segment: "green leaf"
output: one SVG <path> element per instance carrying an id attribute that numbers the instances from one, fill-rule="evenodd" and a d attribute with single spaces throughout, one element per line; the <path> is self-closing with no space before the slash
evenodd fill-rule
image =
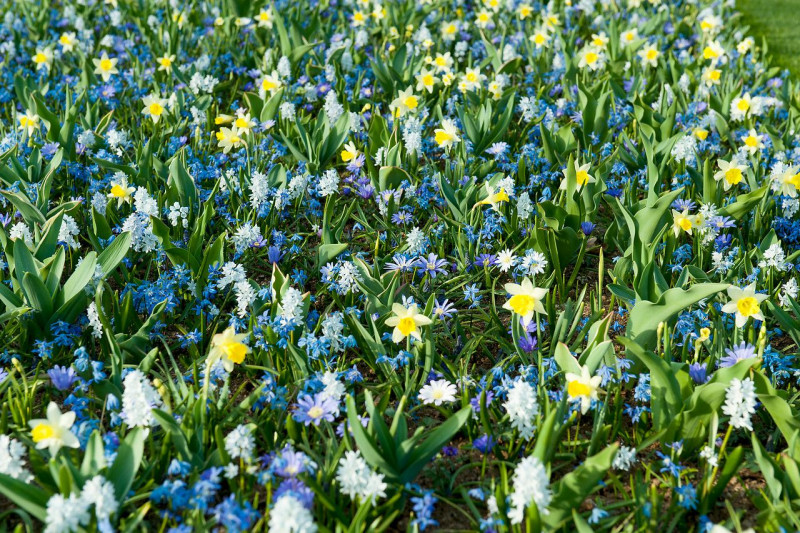
<path id="1" fill-rule="evenodd" d="M 97 258 L 97 262 L 101 267 L 104 276 L 108 276 L 117 266 L 125 256 L 130 248 L 132 240 L 132 235 L 129 231 L 119 234 L 106 249 L 103 250 Z"/>
<path id="2" fill-rule="evenodd" d="M 416 446 L 410 457 L 411 464 L 407 466 L 401 475 L 401 479 L 403 483 L 409 482 L 413 481 L 422 470 L 430 461 L 442 448 L 446 444 L 453 438 L 472 415 L 472 408 L 468 406 L 463 408 L 451 416 L 443 423 L 431 432 L 424 442 Z"/>
<path id="3" fill-rule="evenodd" d="M 618 444 L 613 444 L 597 454 L 589 458 L 580 466 L 565 476 L 555 484 L 553 497 L 548 514 L 544 516 L 545 525 L 552 529 L 560 527 L 572 514 L 572 510 L 579 508 L 588 495 L 598 487 L 598 483 L 602 480 L 610 469 L 613 459 L 617 452 Z"/>
<path id="4" fill-rule="evenodd" d="M 113 464 L 109 469 L 107 478 L 111 481 L 115 489 L 115 494 L 118 501 L 124 502 L 126 499 L 142 460 L 144 449 L 145 432 L 139 427 L 130 430 L 118 448 L 117 455 Z"/>
<path id="5" fill-rule="evenodd" d="M 0 492 L 12 502 L 33 516 L 43 520 L 47 515 L 46 506 L 49 498 L 46 492 L 42 489 L 31 484 L 18 480 L 0 472 Z"/>

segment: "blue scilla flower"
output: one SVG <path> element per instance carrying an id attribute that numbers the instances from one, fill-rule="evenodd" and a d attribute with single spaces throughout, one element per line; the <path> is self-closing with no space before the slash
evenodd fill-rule
<path id="1" fill-rule="evenodd" d="M 52 369 L 50 369 L 47 373 L 54 387 L 60 391 L 65 391 L 71 388 L 74 383 L 79 380 L 79 377 L 73 368 L 55 365 Z"/>

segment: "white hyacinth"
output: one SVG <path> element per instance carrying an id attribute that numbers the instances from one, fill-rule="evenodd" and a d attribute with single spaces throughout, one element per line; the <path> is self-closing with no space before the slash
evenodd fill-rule
<path id="1" fill-rule="evenodd" d="M 729 422 L 733 428 L 743 428 L 752 431 L 751 417 L 755 413 L 757 400 L 754 383 L 749 377 L 743 380 L 733 379 L 726 393 L 725 403 L 722 408 L 723 413 L 730 417 Z"/>
<path id="2" fill-rule="evenodd" d="M 512 426 L 520 432 L 520 436 L 524 439 L 530 439 L 533 435 L 535 427 L 535 418 L 539 412 L 539 406 L 535 388 L 527 382 L 523 381 L 518 381 L 509 389 L 506 402 L 503 405 L 509 416 Z"/>
<path id="3" fill-rule="evenodd" d="M 123 393 L 121 419 L 130 427 L 140 427 L 147 428 L 157 423 L 152 413 L 152 408 L 158 408 L 162 406 L 162 399 L 145 375 L 140 370 L 132 370 L 125 377 L 123 381 Z"/>
<path id="4" fill-rule="evenodd" d="M 384 481 L 384 476 L 371 470 L 361 455 L 359 451 L 348 451 L 340 460 L 336 475 L 336 479 L 340 485 L 340 492 L 347 495 L 352 499 L 357 499 L 363 502 L 369 501 L 374 506 L 378 498 L 385 498 L 387 485 Z"/>
<path id="5" fill-rule="evenodd" d="M 543 463 L 536 457 L 530 456 L 523 459 L 514 470 L 513 483 L 514 492 L 510 495 L 511 505 L 509 516 L 512 524 L 520 524 L 524 517 L 526 507 L 532 503 L 536 505 L 540 515 L 545 515 L 549 512 L 547 508 L 552 498 L 552 494 L 549 485 L 549 476 Z"/>

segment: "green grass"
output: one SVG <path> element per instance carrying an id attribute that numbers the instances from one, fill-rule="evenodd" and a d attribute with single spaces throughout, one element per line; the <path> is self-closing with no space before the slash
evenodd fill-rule
<path id="1" fill-rule="evenodd" d="M 800 32 L 798 32 L 798 13 L 800 13 L 800 0 L 737 0 L 737 7 L 743 15 L 743 20 L 745 24 L 750 26 L 750 33 L 759 43 L 762 37 L 766 39 L 769 51 L 773 58 L 775 65 L 787 68 L 796 76 L 800 75 Z"/>

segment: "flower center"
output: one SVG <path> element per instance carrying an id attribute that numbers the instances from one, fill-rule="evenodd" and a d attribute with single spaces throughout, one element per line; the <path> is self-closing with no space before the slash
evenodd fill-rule
<path id="1" fill-rule="evenodd" d="M 413 318 L 409 317 L 405 317 L 400 320 L 397 327 L 401 333 L 405 336 L 407 336 L 416 330 L 416 324 Z"/>
<path id="2" fill-rule="evenodd" d="M 597 54 L 593 52 L 590 52 L 586 54 L 585 59 L 587 64 L 591 65 L 595 63 L 599 58 L 598 54 Z"/>
<path id="3" fill-rule="evenodd" d="M 105 71 L 111 70 L 112 66 L 112 63 L 110 59 L 101 59 L 100 64 L 100 68 Z"/>
<path id="4" fill-rule="evenodd" d="M 221 347 L 227 358 L 237 364 L 239 364 L 243 361 L 246 354 L 247 348 L 243 343 L 235 341 L 229 341 L 224 343 Z"/>
<path id="5" fill-rule="evenodd" d="M 568 395 L 572 398 L 583 396 L 590 396 L 591 392 L 591 388 L 587 385 L 578 381 L 573 381 L 568 384 Z"/>
<path id="6" fill-rule="evenodd" d="M 738 168 L 734 167 L 728 169 L 725 173 L 725 179 L 729 184 L 735 185 L 742 181 L 743 176 L 741 170 Z"/>
<path id="7" fill-rule="evenodd" d="M 54 437 L 55 433 L 54 429 L 51 425 L 47 424 L 39 424 L 33 429 L 32 434 L 33 440 L 37 443 L 50 438 Z"/>
<path id="8" fill-rule="evenodd" d="M 435 137 L 436 142 L 440 145 L 453 139 L 452 135 L 443 130 L 440 130 L 436 132 Z"/>
<path id="9" fill-rule="evenodd" d="M 581 186 L 585 185 L 588 181 L 589 179 L 589 175 L 587 171 L 583 170 L 576 172 L 576 175 L 577 183 Z"/>
<path id="10" fill-rule="evenodd" d="M 513 311 L 517 314 L 524 316 L 531 314 L 534 310 L 536 299 L 528 295 L 522 294 L 518 294 L 511 297 L 509 304 Z"/>
<path id="11" fill-rule="evenodd" d="M 313 419 L 317 419 L 321 417 L 322 416 L 324 411 L 321 407 L 317 406 L 312 406 L 308 411 L 308 416 Z"/>
<path id="12" fill-rule="evenodd" d="M 155 116 L 159 116 L 163 113 L 164 109 L 162 105 L 157 102 L 153 102 L 155 103 L 150 104 L 149 109 L 150 114 Z"/>
<path id="13" fill-rule="evenodd" d="M 126 189 L 121 186 L 117 184 L 112 187 L 111 192 L 112 195 L 117 198 L 122 198 L 128 196 Z"/>
<path id="14" fill-rule="evenodd" d="M 678 224 L 683 230 L 688 232 L 688 231 L 692 229 L 692 221 L 687 217 L 682 217 L 678 219 Z"/>
<path id="15" fill-rule="evenodd" d="M 403 100 L 403 104 L 410 109 L 415 109 L 418 105 L 418 100 L 416 96 L 411 95 L 407 97 Z"/>
<path id="16" fill-rule="evenodd" d="M 750 109 L 750 103 L 746 100 L 740 100 L 737 105 L 738 110 L 744 112 Z"/>
<path id="17" fill-rule="evenodd" d="M 755 297 L 745 297 L 737 300 L 737 309 L 740 314 L 746 317 L 749 317 L 759 313 L 760 311 L 759 305 Z"/>

